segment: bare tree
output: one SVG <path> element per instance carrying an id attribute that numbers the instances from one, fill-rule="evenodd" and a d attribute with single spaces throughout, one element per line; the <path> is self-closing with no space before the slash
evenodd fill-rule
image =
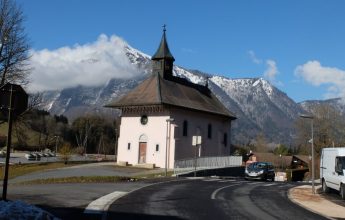
<path id="1" fill-rule="evenodd" d="M 255 150 L 258 152 L 266 153 L 268 152 L 268 148 L 266 139 L 264 134 L 263 133 L 259 133 L 259 135 L 258 133 L 255 139 L 255 144 L 254 142 Z"/>
<path id="2" fill-rule="evenodd" d="M 313 115 L 314 141 L 315 152 L 319 155 L 322 148 L 326 147 L 339 146 L 343 146 L 345 143 L 344 136 L 345 138 L 345 122 L 344 118 L 337 109 L 327 104 L 321 104 L 313 107 L 311 114 Z M 309 120 L 298 118 L 295 123 L 295 125 L 297 132 L 297 145 L 299 148 L 300 153 L 310 154 L 310 143 L 308 142 L 311 138 L 311 123 L 309 118 Z"/>
<path id="3" fill-rule="evenodd" d="M 25 33 L 23 25 L 24 17 L 21 8 L 16 4 L 14 0 L 0 0 L 0 68 L 1 80 L 0 84 L 2 85 L 8 82 L 23 84 L 28 83 L 27 78 L 29 71 L 28 63 L 29 55 L 29 46 L 27 36 Z"/>

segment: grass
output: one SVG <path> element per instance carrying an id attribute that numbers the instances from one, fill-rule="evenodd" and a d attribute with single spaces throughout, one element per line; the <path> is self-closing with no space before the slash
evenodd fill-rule
<path id="1" fill-rule="evenodd" d="M 137 181 L 137 179 L 128 177 L 114 176 L 73 176 L 73 177 L 53 178 L 41 179 L 26 181 L 17 184 L 20 184 L 18 185 L 38 184 L 45 184 L 64 183 L 109 183 L 122 182 L 133 181 Z"/>
<path id="2" fill-rule="evenodd" d="M 77 163 L 73 163 L 71 162 L 65 165 L 63 162 L 54 162 L 52 163 L 40 163 L 24 164 L 20 164 L 10 165 L 9 170 L 9 179 L 19 176 L 34 172 L 47 170 L 51 169 L 55 169 L 64 167 L 68 167 L 73 166 L 79 164 Z M 2 166 L 2 168 L 0 168 L 0 180 L 3 180 L 5 166 Z"/>
<path id="3" fill-rule="evenodd" d="M 163 173 L 155 173 L 140 175 L 134 177 L 137 179 L 151 179 L 156 178 L 165 177 L 165 172 L 161 172 Z M 170 177 L 175 173 L 172 171 L 168 171 L 167 174 L 168 177 Z"/>

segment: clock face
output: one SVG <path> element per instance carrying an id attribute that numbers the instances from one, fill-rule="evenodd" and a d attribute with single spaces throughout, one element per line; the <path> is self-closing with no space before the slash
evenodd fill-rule
<path id="1" fill-rule="evenodd" d="M 145 115 L 141 116 L 141 117 L 140 121 L 142 125 L 146 125 L 148 121 L 148 117 Z"/>

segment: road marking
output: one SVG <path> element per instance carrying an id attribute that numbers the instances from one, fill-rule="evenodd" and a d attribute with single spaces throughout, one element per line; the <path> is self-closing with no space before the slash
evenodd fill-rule
<path id="1" fill-rule="evenodd" d="M 103 212 L 107 211 L 106 208 L 108 208 L 110 204 L 114 202 L 117 199 L 127 194 L 129 192 L 116 191 L 112 193 L 111 193 L 99 198 L 100 199 L 95 200 L 92 202 L 85 208 L 84 213 L 85 214 L 103 214 Z"/>
<path id="2" fill-rule="evenodd" d="M 218 181 L 223 183 L 224 182 L 233 182 L 237 180 L 232 180 L 234 179 L 230 180 L 226 180 L 220 181 Z"/>
<path id="3" fill-rule="evenodd" d="M 219 188 L 216 190 L 211 194 L 211 198 L 212 200 L 216 199 L 216 196 L 218 192 L 226 188 L 228 188 L 233 186 L 242 185 L 238 183 L 236 184 L 234 184 Z"/>
<path id="4" fill-rule="evenodd" d="M 262 186 L 271 186 L 278 185 L 276 183 L 272 183 L 270 184 L 266 184 Z"/>
<path id="5" fill-rule="evenodd" d="M 211 182 L 212 181 L 218 181 L 223 179 L 204 179 L 203 181 Z"/>
<path id="6" fill-rule="evenodd" d="M 199 179 L 205 179 L 205 177 L 186 177 L 186 179 L 196 180 Z"/>

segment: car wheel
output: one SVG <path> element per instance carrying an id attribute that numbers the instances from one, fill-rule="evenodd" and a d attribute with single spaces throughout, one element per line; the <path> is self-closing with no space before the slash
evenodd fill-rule
<path id="1" fill-rule="evenodd" d="M 343 200 L 345 200 L 345 185 L 343 184 L 341 184 L 340 189 L 340 195 Z"/>
<path id="2" fill-rule="evenodd" d="M 326 184 L 326 182 L 323 178 L 322 183 L 322 190 L 324 193 L 328 193 L 329 192 L 329 188 Z"/>

